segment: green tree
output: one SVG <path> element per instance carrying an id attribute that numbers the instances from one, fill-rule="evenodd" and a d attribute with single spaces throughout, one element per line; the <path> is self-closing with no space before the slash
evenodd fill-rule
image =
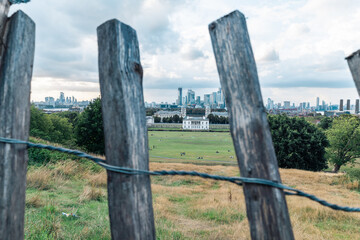
<path id="1" fill-rule="evenodd" d="M 207 118 L 209 119 L 209 123 L 211 124 L 215 124 L 216 123 L 215 120 L 215 116 L 213 114 L 209 114 Z"/>
<path id="2" fill-rule="evenodd" d="M 325 117 L 321 119 L 318 125 L 321 128 L 325 130 L 331 127 L 333 120 L 334 119 L 329 117 Z"/>
<path id="3" fill-rule="evenodd" d="M 173 122 L 175 123 L 179 123 L 180 119 L 181 118 L 177 115 L 174 115 L 173 118 Z"/>
<path id="4" fill-rule="evenodd" d="M 77 145 L 84 147 L 88 151 L 98 154 L 104 154 L 105 150 L 104 138 L 103 123 L 101 105 L 101 99 L 97 98 L 91 103 L 85 109 L 79 116 L 75 130 L 76 141 Z"/>
<path id="5" fill-rule="evenodd" d="M 48 116 L 48 117 L 52 123 L 53 127 L 52 131 L 48 133 L 49 138 L 50 136 L 50 141 L 61 143 L 66 143 L 71 140 L 72 140 L 73 136 L 73 127 L 71 123 L 66 119 L 54 114 L 52 114 Z"/>
<path id="6" fill-rule="evenodd" d="M 49 115 L 44 113 L 40 110 L 31 105 L 30 114 L 31 112 L 30 119 L 30 135 L 36 137 L 53 142 L 65 144 L 69 144 L 73 137 L 73 127 L 71 123 L 69 123 L 67 119 L 59 116 L 55 114 L 51 114 Z"/>
<path id="7" fill-rule="evenodd" d="M 337 118 L 332 122 L 332 127 L 327 130 L 326 132 L 330 145 L 326 150 L 328 161 L 334 165 L 333 171 L 338 172 L 341 166 L 349 163 L 353 163 L 356 158 L 360 157 L 360 119 L 357 117 L 348 115 L 344 115 Z"/>
<path id="8" fill-rule="evenodd" d="M 55 114 L 63 118 L 66 118 L 72 125 L 74 127 L 76 126 L 79 114 L 78 112 L 70 111 L 67 111 L 58 113 Z"/>
<path id="9" fill-rule="evenodd" d="M 325 156 L 325 147 L 328 146 L 328 142 L 324 133 L 314 125 L 306 121 L 302 118 L 295 117 L 291 118 L 285 115 L 268 115 L 268 119 L 273 141 L 274 147 L 280 168 L 292 168 L 315 171 L 319 171 L 327 167 L 327 162 Z"/>
<path id="10" fill-rule="evenodd" d="M 46 140 L 50 140 L 49 133 L 53 130 L 53 126 L 51 121 L 48 116 L 49 115 L 44 114 L 40 109 L 37 109 L 33 104 L 30 109 L 30 136 L 38 137 Z"/>
<path id="11" fill-rule="evenodd" d="M 156 116 L 154 118 L 154 122 L 156 123 L 160 123 L 161 122 L 161 118 Z"/>

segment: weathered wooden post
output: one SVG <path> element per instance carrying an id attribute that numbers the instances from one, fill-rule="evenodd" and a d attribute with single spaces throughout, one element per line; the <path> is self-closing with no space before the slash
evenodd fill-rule
<path id="1" fill-rule="evenodd" d="M 97 29 L 99 52 L 99 70 L 105 140 L 105 150 L 107 162 L 113 165 L 138 169 L 149 169 L 148 140 L 147 135 L 142 83 L 143 72 L 140 60 L 139 48 L 136 31 L 129 26 L 115 19 L 104 23 Z M 108 171 L 108 199 L 112 239 L 155 239 L 155 232 L 150 181 L 150 177 L 143 175 L 128 176 Z"/>
<path id="2" fill-rule="evenodd" d="M 30 110 L 30 85 L 32 74 L 35 43 L 35 23 L 26 15 L 20 11 L 16 12 L 10 19 L 6 17 L 9 5 L 7 1 L 2 0 L 0 3 L 0 19 L 1 39 L 6 41 L 1 41 L 0 94 L 0 136 L 24 140 L 28 140 L 29 132 Z M 24 239 L 24 221 L 26 178 L 27 162 L 28 158 L 27 153 L 26 146 L 22 145 L 13 145 L 0 143 L 0 239 Z"/>
<path id="3" fill-rule="evenodd" d="M 352 76 L 358 91 L 359 96 L 360 94 L 360 50 L 359 50 L 349 55 L 351 56 L 346 57 Z"/>
<path id="4" fill-rule="evenodd" d="M 244 177 L 261 178 L 281 182 L 277 161 L 262 99 L 255 61 L 253 55 L 244 15 L 237 10 L 208 25 L 209 29 L 221 84 L 224 90 L 226 102 L 230 115 L 230 122 L 231 132 L 241 174 Z M 284 194 L 282 190 L 266 186 L 245 183 L 243 188 L 245 196 L 248 217 L 252 239 L 281 239 L 288 240 L 294 238 Z"/>

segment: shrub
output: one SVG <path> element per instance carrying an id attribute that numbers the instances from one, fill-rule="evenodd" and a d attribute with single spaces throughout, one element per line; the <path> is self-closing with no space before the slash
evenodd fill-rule
<path id="1" fill-rule="evenodd" d="M 325 156 L 325 147 L 328 146 L 328 142 L 324 133 L 312 124 L 307 122 L 303 118 L 295 117 L 291 118 L 285 115 L 268 115 L 268 119 L 273 141 L 274 146 L 279 165 L 282 168 L 292 168 L 315 171 L 319 171 L 327 167 L 327 162 Z"/>

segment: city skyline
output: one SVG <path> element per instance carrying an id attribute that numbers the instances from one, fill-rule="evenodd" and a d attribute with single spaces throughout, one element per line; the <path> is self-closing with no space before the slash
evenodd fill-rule
<path id="1" fill-rule="evenodd" d="M 316 95 L 328 102 L 338 102 L 343 95 L 353 99 L 358 97 L 348 67 L 344 58 L 360 48 L 358 41 L 360 34 L 357 30 L 360 23 L 360 5 L 354 0 L 337 1 L 315 0 L 284 0 L 274 1 L 256 0 L 252 1 L 236 0 L 213 1 L 209 0 L 191 1 L 144 0 L 134 1 L 126 0 L 114 1 L 80 0 L 76 1 L 64 0 L 50 4 L 45 0 L 39 0 L 10 7 L 10 14 L 21 8 L 36 22 L 36 46 L 31 100 L 36 101 L 60 91 L 76 96 L 81 100 L 96 98 L 100 95 L 98 79 L 96 28 L 105 21 L 116 18 L 131 26 L 137 31 L 140 47 L 141 62 L 144 70 L 144 93 L 146 101 L 171 102 L 178 86 L 192 89 L 202 95 L 206 92 L 216 91 L 219 81 L 208 30 L 208 24 L 236 9 L 245 14 L 251 42 L 256 61 L 263 99 L 271 98 L 277 101 L 288 100 L 299 103 L 309 100 L 314 104 Z M 200 90 L 205 87 L 212 90 Z"/>
<path id="2" fill-rule="evenodd" d="M 338 105 L 341 99 L 345 100 L 349 99 L 353 102 L 360 98 L 357 93 L 355 87 L 354 88 L 355 93 L 351 96 L 346 96 L 340 91 L 336 91 L 336 97 L 329 98 L 322 96 L 315 95 L 309 98 L 301 96 L 296 100 L 290 100 L 294 98 L 282 95 L 281 97 L 266 96 L 265 98 L 263 94 L 263 101 L 265 106 L 268 98 L 273 100 L 277 103 L 282 103 L 285 101 L 289 101 L 296 104 L 296 106 L 304 102 L 309 102 L 311 106 L 316 106 L 316 98 L 319 98 L 321 104 L 324 100 L 327 104 Z M 178 88 L 165 92 L 170 95 L 165 98 L 163 93 L 158 95 L 160 100 L 156 101 L 149 101 L 145 99 L 145 102 L 168 103 L 168 104 L 177 103 L 178 89 L 181 88 L 182 90 L 182 94 L 184 97 L 187 93 L 187 90 L 191 90 L 195 92 L 195 96 L 200 96 L 202 101 L 204 101 L 203 95 L 218 91 L 219 87 L 217 88 L 186 88 L 179 86 Z M 331 94 L 331 96 L 335 96 L 335 94 Z M 301 91 L 299 94 L 301 95 Z M 164 100 L 167 99 L 167 101 Z"/>
<path id="3" fill-rule="evenodd" d="M 340 101 L 343 100 L 345 106 L 347 102 L 346 101 L 350 100 L 351 106 L 355 106 L 356 101 L 360 99 L 359 97 L 351 98 L 342 96 L 338 101 L 330 101 L 322 99 L 319 97 L 314 97 L 314 99 L 305 99 L 299 102 L 288 100 L 290 99 L 286 97 L 280 98 L 274 98 L 268 97 L 267 99 L 263 99 L 264 106 L 268 106 L 267 105 L 270 98 L 274 104 L 285 104 L 287 101 L 292 107 L 295 103 L 295 106 L 299 106 L 299 105 L 304 103 L 308 104 L 313 107 L 326 103 L 328 105 L 340 105 Z M 54 90 L 56 92 L 56 96 L 48 94 L 44 98 L 37 101 L 32 100 L 31 102 L 49 102 L 46 99 L 52 98 L 54 102 L 62 99 L 62 95 L 64 97 L 64 101 L 67 102 L 66 98 L 69 98 L 69 103 L 79 102 L 84 101 L 91 101 L 95 98 L 83 99 L 79 99 L 73 95 L 66 93 Z M 188 95 L 186 90 L 191 90 L 194 94 L 194 100 L 196 97 L 200 97 L 202 104 L 204 101 L 206 105 L 205 95 L 211 95 L 211 93 L 217 92 L 222 88 L 215 88 L 210 92 L 206 91 L 210 89 L 201 89 L 203 94 L 198 94 L 195 90 L 186 88 L 178 87 L 176 91 L 178 93 L 180 88 L 182 91 L 182 96 Z M 145 98 L 145 102 L 150 103 L 155 102 L 158 104 L 162 103 L 182 105 L 178 103 L 178 94 L 176 98 L 175 98 L 174 94 L 171 98 L 171 101 L 147 101 Z M 96 98 L 101 96 L 99 94 Z M 182 100 L 183 101 L 185 97 L 183 97 Z M 185 104 L 189 106 L 189 103 Z"/>

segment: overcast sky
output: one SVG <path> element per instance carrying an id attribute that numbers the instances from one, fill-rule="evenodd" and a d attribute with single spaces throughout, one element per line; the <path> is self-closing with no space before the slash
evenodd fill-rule
<path id="1" fill-rule="evenodd" d="M 43 100 L 47 96 L 58 97 L 61 90 L 67 96 L 73 95 L 79 99 L 90 99 L 100 95 L 98 77 L 96 28 L 107 20 L 115 18 L 133 27 L 137 32 L 140 45 L 141 60 L 144 70 L 144 89 L 145 101 L 174 102 L 177 96 L 177 87 L 181 86 L 186 90 L 191 87 L 203 100 L 203 94 L 214 91 L 220 85 L 208 31 L 208 24 L 234 10 L 240 10 L 247 18 L 248 28 L 257 66 L 264 99 L 271 98 L 276 101 L 309 102 L 314 105 L 317 96 L 328 102 L 337 103 L 340 98 L 355 100 L 358 96 L 349 70 L 344 58 L 360 48 L 360 2 L 356 0 L 251 0 L 197 0 L 68 0 L 32 0 L 29 4 L 12 5 L 10 14 L 19 9 L 27 13 L 36 23 L 36 47 L 31 99 L 35 101 Z"/>

